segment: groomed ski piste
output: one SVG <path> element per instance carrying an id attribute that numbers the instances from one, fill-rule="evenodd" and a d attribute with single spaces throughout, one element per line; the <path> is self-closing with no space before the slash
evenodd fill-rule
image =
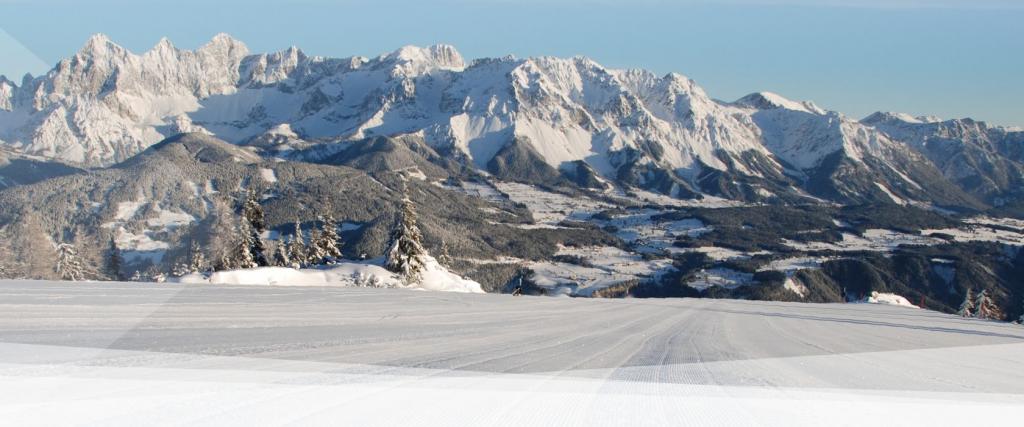
<path id="1" fill-rule="evenodd" d="M 598 299 L 534 297 L 392 289 L 336 287 L 0 281 L 0 418 L 5 425 L 503 425 L 772 425 L 1008 425 L 1024 415 L 1024 326 L 964 318 L 909 307 L 877 304 L 811 304 L 700 299 Z"/>

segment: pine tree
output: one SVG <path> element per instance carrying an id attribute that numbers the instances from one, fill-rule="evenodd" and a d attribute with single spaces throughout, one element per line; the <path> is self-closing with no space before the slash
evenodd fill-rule
<path id="1" fill-rule="evenodd" d="M 986 290 L 982 289 L 978 294 L 974 302 L 975 310 L 975 317 L 982 319 L 989 319 L 993 318 L 993 311 L 992 302 Z"/>
<path id="2" fill-rule="evenodd" d="M 233 258 L 230 249 L 223 249 L 218 259 L 213 267 L 215 271 L 233 270 L 236 266 Z"/>
<path id="3" fill-rule="evenodd" d="M 283 239 L 275 245 L 271 262 L 273 266 L 282 267 L 292 267 L 292 262 L 288 253 L 289 241 Z"/>
<path id="4" fill-rule="evenodd" d="M 323 259 L 328 263 L 333 263 L 342 257 L 342 253 L 340 249 L 340 236 L 337 230 L 337 224 L 332 215 L 329 215 L 325 218 L 320 218 L 321 225 L 321 229 L 317 239 L 315 240 L 314 244 L 317 248 L 317 252 L 323 254 Z"/>
<path id="5" fill-rule="evenodd" d="M 266 266 L 270 265 L 268 253 L 265 243 L 261 234 L 254 231 L 252 231 L 250 241 L 252 245 L 250 252 L 252 253 L 254 262 L 257 266 Z"/>
<path id="6" fill-rule="evenodd" d="M 84 267 L 78 255 L 77 251 L 73 245 L 68 243 L 62 243 L 57 246 L 57 260 L 55 269 L 62 280 L 77 281 L 84 279 Z"/>
<path id="7" fill-rule="evenodd" d="M 1024 324 L 1024 304 L 1022 304 L 1022 313 L 1017 322 L 1020 324 Z"/>
<path id="8" fill-rule="evenodd" d="M 258 267 L 255 256 L 252 251 L 254 246 L 254 235 L 250 224 L 246 217 L 242 217 L 240 223 L 238 230 L 238 234 L 236 248 L 232 258 L 236 268 L 246 269 Z"/>
<path id="9" fill-rule="evenodd" d="M 252 234 L 248 239 L 250 246 L 249 251 L 253 258 L 254 263 L 258 266 L 265 266 L 269 265 L 266 247 L 261 234 L 266 231 L 266 223 L 263 209 L 259 202 L 256 191 L 251 188 L 243 205 L 243 210 L 242 214 L 243 220 L 249 222 L 249 234 Z"/>
<path id="10" fill-rule="evenodd" d="M 208 262 L 199 244 L 193 241 L 190 248 L 190 258 L 189 269 L 191 273 L 204 273 L 209 267 Z"/>
<path id="11" fill-rule="evenodd" d="M 294 233 L 292 239 L 289 244 L 288 251 L 288 256 L 294 268 L 301 268 L 305 266 L 307 262 L 307 251 L 302 232 L 301 225 L 298 219 L 295 220 Z"/>
<path id="12" fill-rule="evenodd" d="M 243 215 L 250 223 L 252 229 L 258 233 L 266 232 L 266 225 L 264 212 L 257 196 L 257 192 L 253 189 L 250 189 L 243 207 Z"/>
<path id="13" fill-rule="evenodd" d="M 323 265 L 327 255 L 322 246 L 322 233 L 318 230 L 313 229 L 310 234 L 310 243 L 308 246 L 308 252 L 306 256 L 307 263 L 310 265 Z"/>
<path id="14" fill-rule="evenodd" d="M 437 260 L 442 265 L 449 268 L 452 266 L 453 260 L 450 254 L 448 245 L 447 245 L 446 241 L 442 239 L 442 245 L 441 243 L 440 253 Z"/>
<path id="15" fill-rule="evenodd" d="M 104 259 L 104 272 L 108 278 L 115 281 L 119 281 L 125 279 L 122 272 L 123 262 L 123 257 L 121 251 L 117 245 L 115 239 L 111 236 Z"/>
<path id="16" fill-rule="evenodd" d="M 973 295 L 972 290 L 968 288 L 966 291 L 964 299 L 958 310 L 957 314 L 963 317 L 972 317 L 974 309 Z"/>
<path id="17" fill-rule="evenodd" d="M 411 200 L 407 196 L 403 202 L 401 216 L 392 233 L 390 246 L 386 254 L 386 260 L 385 267 L 390 271 L 401 274 L 405 283 L 410 284 L 419 282 L 426 265 L 427 252 L 422 244 L 422 235 L 417 225 L 417 216 Z"/>

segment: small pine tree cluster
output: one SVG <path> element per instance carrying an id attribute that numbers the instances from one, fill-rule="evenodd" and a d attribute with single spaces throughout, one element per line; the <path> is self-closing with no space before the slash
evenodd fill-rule
<path id="1" fill-rule="evenodd" d="M 237 221 L 237 225 L 225 227 L 221 232 L 230 234 L 230 236 L 220 236 L 223 241 L 231 242 L 222 252 L 214 267 L 215 270 L 245 269 L 270 265 L 265 243 L 262 236 L 266 229 L 265 215 L 255 190 L 249 190 L 242 205 L 241 214 Z M 205 263 L 205 259 L 194 260 L 187 268 L 197 270 L 202 268 L 199 264 Z"/>
<path id="2" fill-rule="evenodd" d="M 192 240 L 184 261 L 176 264 L 172 271 L 172 276 L 180 277 L 191 274 L 200 274 L 209 272 L 210 266 L 202 249 L 196 241 Z"/>
<path id="3" fill-rule="evenodd" d="M 255 191 L 249 191 L 243 204 L 236 225 L 223 228 L 222 234 L 231 234 L 223 237 L 219 240 L 231 242 L 221 254 L 220 258 L 215 264 L 215 270 L 246 269 L 267 266 L 299 268 L 318 265 L 333 264 L 342 258 L 342 245 L 337 223 L 331 214 L 319 218 L 320 227 L 310 231 L 308 242 L 304 236 L 300 221 L 296 219 L 293 234 L 276 242 L 267 242 L 262 238 L 267 226 L 264 212 Z M 189 268 L 194 272 L 200 268 L 196 264 Z M 182 265 L 182 271 L 187 269 Z"/>
<path id="4" fill-rule="evenodd" d="M 1001 319 L 998 308 L 997 308 L 991 299 L 986 290 L 982 290 L 977 295 L 974 302 L 975 316 L 980 319 Z"/>
<path id="5" fill-rule="evenodd" d="M 1003 318 L 1003 314 L 995 304 L 986 290 L 982 290 L 974 295 L 971 289 L 967 289 L 964 299 L 959 308 L 957 314 L 963 317 L 998 320 Z"/>
<path id="6" fill-rule="evenodd" d="M 337 224 L 332 215 L 319 218 L 320 228 L 311 230 L 308 245 L 304 237 L 300 222 L 296 219 L 292 236 L 281 240 L 276 246 L 272 254 L 272 265 L 299 268 L 318 265 L 332 265 L 342 258 L 342 243 Z"/>

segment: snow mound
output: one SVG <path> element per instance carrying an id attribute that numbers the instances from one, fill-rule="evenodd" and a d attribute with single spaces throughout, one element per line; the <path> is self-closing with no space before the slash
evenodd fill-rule
<path id="1" fill-rule="evenodd" d="M 881 293 L 873 291 L 870 296 L 859 302 L 863 303 L 893 305 L 914 308 L 921 308 L 911 303 L 904 297 L 896 294 L 888 293 Z"/>
<path id="2" fill-rule="evenodd" d="M 422 278 L 421 282 L 413 287 L 425 290 L 434 291 L 450 292 L 473 293 L 485 293 L 479 283 L 472 280 L 466 279 L 451 272 L 441 265 L 432 257 L 426 256 L 425 270 L 422 274 Z"/>
<path id="3" fill-rule="evenodd" d="M 168 281 L 182 283 L 229 285 L 284 286 L 319 286 L 395 288 L 416 289 L 432 291 L 472 293 L 483 293 L 481 285 L 477 282 L 463 278 L 447 270 L 429 256 L 420 283 L 405 285 L 399 276 L 382 267 L 377 260 L 365 263 L 353 262 L 345 262 L 335 265 L 316 268 L 299 269 L 283 267 L 266 267 L 221 271 L 207 275 L 201 274 L 190 274 Z"/>

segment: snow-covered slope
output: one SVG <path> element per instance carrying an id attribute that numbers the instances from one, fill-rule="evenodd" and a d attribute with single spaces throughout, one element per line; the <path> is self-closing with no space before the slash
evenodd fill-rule
<path id="1" fill-rule="evenodd" d="M 133 426 L 163 419 L 190 425 L 414 425 L 705 426 L 879 426 L 1012 425 L 1024 410 L 1024 372 L 1021 368 L 1024 327 L 898 307 L 867 304 L 823 305 L 699 299 L 587 300 L 414 292 L 401 290 L 202 286 L 0 281 L 6 315 L 0 317 L 0 409 L 10 424 Z"/>
<path id="2" fill-rule="evenodd" d="M 806 102 L 792 101 L 774 93 L 756 93 L 730 103 L 715 100 L 693 81 L 677 73 L 660 76 L 641 70 L 612 70 L 586 58 L 492 58 L 467 62 L 452 46 L 406 47 L 375 58 L 356 57 L 340 59 L 311 56 L 294 47 L 270 54 L 250 54 L 243 43 L 221 34 L 195 51 L 176 49 L 166 38 L 146 53 L 132 53 L 101 35 L 93 36 L 80 51 L 43 76 L 25 79 L 20 86 L 0 78 L 0 142 L 17 150 L 86 166 L 108 165 L 126 159 L 162 139 L 181 132 L 207 132 L 233 143 L 282 148 L 301 142 L 357 141 L 379 136 L 415 135 L 437 150 L 500 176 L 546 180 L 558 173 L 585 171 L 606 180 L 679 197 L 699 197 L 700 193 L 746 200 L 801 199 L 809 192 L 820 197 L 857 200 L 891 200 L 884 187 L 900 199 L 954 203 L 965 196 L 932 185 L 930 164 L 921 167 L 926 181 L 898 176 L 922 157 L 870 123 L 862 123 Z"/>

